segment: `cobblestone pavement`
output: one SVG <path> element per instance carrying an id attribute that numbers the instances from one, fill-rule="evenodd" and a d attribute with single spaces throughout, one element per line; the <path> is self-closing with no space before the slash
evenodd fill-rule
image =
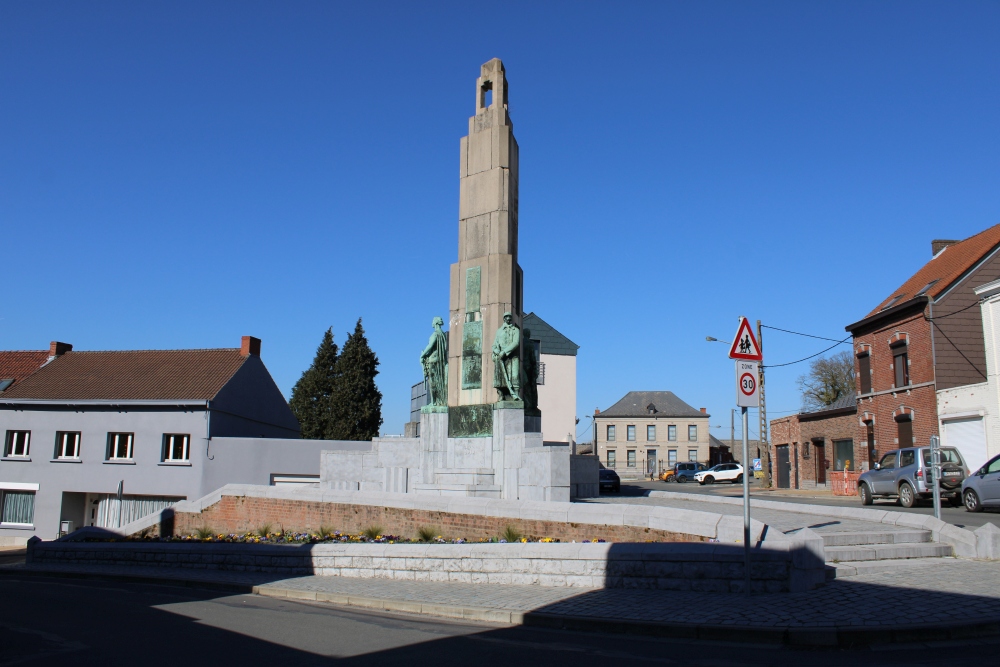
<path id="1" fill-rule="evenodd" d="M 807 593 L 746 596 L 664 591 L 548 588 L 534 586 L 488 585 L 434 582 L 416 582 L 311 576 L 282 579 L 255 574 L 134 567 L 124 568 L 58 566 L 3 568 L 9 573 L 34 571 L 119 575 L 238 584 L 261 584 L 293 591 L 307 591 L 472 608 L 522 612 L 535 611 L 580 618 L 593 617 L 654 622 L 770 628 L 836 627 L 841 628 L 887 628 L 917 624 L 955 623 L 964 619 L 979 622 L 992 619 L 1000 622 L 1000 563 L 951 559 L 926 559 L 901 569 L 832 581 L 822 588 Z"/>
<path id="2" fill-rule="evenodd" d="M 786 532 L 808 527 L 818 532 L 848 532 L 877 530 L 881 533 L 913 529 L 878 523 L 820 515 L 795 513 L 782 510 L 755 508 L 751 498 L 751 518 Z M 618 497 L 602 496 L 598 498 L 583 500 L 577 502 L 652 505 L 700 511 L 743 517 L 743 505 L 719 503 L 709 501 L 637 496 L 624 496 Z"/>

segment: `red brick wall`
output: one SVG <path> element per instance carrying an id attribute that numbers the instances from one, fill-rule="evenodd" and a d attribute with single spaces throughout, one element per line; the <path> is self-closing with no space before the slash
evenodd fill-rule
<path id="1" fill-rule="evenodd" d="M 861 470 L 861 461 L 867 461 L 866 445 L 857 439 L 857 414 L 847 414 L 818 419 L 802 419 L 800 427 L 802 440 L 799 446 L 799 472 L 800 488 L 816 488 L 818 467 L 822 465 L 826 472 L 826 485 L 830 484 L 830 473 L 836 470 L 834 440 L 853 439 L 853 452 L 852 459 L 855 470 Z M 816 444 L 821 440 L 823 447 L 816 448 Z M 809 458 L 805 458 L 807 448 Z"/>
<path id="2" fill-rule="evenodd" d="M 935 382 L 929 321 L 925 320 L 923 311 L 918 310 L 902 316 L 893 321 L 857 331 L 854 338 L 855 355 L 868 345 L 872 375 L 872 393 L 859 397 L 857 419 L 855 423 L 856 443 L 867 443 L 867 431 L 863 422 L 866 418 L 874 420 L 876 460 L 886 452 L 907 444 L 899 442 L 895 415 L 904 411 L 911 414 L 915 445 L 927 445 L 931 435 L 938 434 L 937 402 L 934 384 L 922 387 L 894 391 L 893 353 L 888 341 L 905 334 L 907 338 L 910 386 Z M 856 360 L 856 372 L 860 374 L 860 366 Z M 858 460 L 867 462 L 867 456 Z"/>
<path id="3" fill-rule="evenodd" d="M 164 527 L 163 532 L 175 535 L 192 534 L 197 528 L 208 527 L 217 533 L 243 533 L 255 530 L 266 524 L 271 524 L 271 531 L 316 531 L 322 526 L 356 535 L 371 526 L 380 526 L 384 533 L 415 539 L 420 527 L 433 527 L 443 537 L 475 540 L 497 536 L 510 524 L 526 536 L 555 538 L 564 542 L 603 539 L 609 542 L 700 542 L 706 540 L 701 536 L 637 527 L 569 523 L 449 513 L 445 512 L 335 503 L 247 497 L 223 496 L 222 500 L 199 513 L 176 513 L 172 527 Z"/>

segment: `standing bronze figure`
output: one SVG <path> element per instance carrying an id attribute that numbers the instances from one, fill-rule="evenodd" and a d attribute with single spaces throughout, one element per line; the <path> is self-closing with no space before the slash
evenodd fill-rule
<path id="1" fill-rule="evenodd" d="M 492 359 L 494 363 L 494 380 L 493 385 L 498 391 L 500 401 L 520 401 L 520 365 L 519 361 L 520 343 L 520 329 L 513 323 L 511 312 L 505 312 L 503 316 L 504 323 L 497 331 L 492 349 Z"/>
<path id="2" fill-rule="evenodd" d="M 442 330 L 443 322 L 442 317 L 435 317 L 431 323 L 434 329 L 427 346 L 423 351 L 420 358 L 428 393 L 428 405 L 435 406 L 447 406 L 448 400 L 448 335 Z"/>

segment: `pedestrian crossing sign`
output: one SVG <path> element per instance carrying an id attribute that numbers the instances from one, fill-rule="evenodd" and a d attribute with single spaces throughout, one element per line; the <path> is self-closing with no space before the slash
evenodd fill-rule
<path id="1" fill-rule="evenodd" d="M 762 361 L 762 355 L 759 344 L 754 336 L 748 321 L 745 317 L 741 317 L 738 330 L 729 353 L 729 357 L 733 359 L 749 361 Z"/>

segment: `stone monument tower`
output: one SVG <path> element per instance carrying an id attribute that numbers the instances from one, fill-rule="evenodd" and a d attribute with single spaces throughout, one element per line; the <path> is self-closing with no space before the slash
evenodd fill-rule
<path id="1" fill-rule="evenodd" d="M 448 406 L 466 406 L 492 404 L 499 399 L 493 385 L 494 371 L 491 350 L 494 334 L 504 323 L 503 314 L 510 311 L 514 324 L 520 327 L 523 315 L 523 275 L 517 260 L 518 236 L 518 148 L 508 110 L 508 90 L 504 67 L 500 59 L 493 59 L 482 66 L 476 86 L 476 114 L 469 119 L 469 134 L 461 139 L 458 261 L 450 267 L 450 335 L 448 393 Z"/>
<path id="2" fill-rule="evenodd" d="M 544 443 L 534 383 L 538 371 L 533 344 L 521 335 L 523 316 L 523 275 L 518 263 L 518 150 L 508 112 L 508 94 L 504 68 L 499 58 L 482 65 L 476 88 L 476 113 L 469 121 L 469 135 L 461 140 L 461 156 L 458 261 L 450 267 L 450 332 L 444 335 L 442 318 L 434 317 L 432 337 L 419 356 L 432 400 L 421 408 L 419 437 L 374 439 L 367 449 L 348 442 L 348 448 L 322 453 L 321 488 L 566 502 L 572 495 L 589 496 L 598 494 L 598 463 L 595 457 L 572 457 L 567 443 Z"/>

